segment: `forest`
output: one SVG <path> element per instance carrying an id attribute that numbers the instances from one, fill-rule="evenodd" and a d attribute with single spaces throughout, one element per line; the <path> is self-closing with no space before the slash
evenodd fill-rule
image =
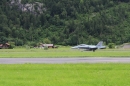
<path id="1" fill-rule="evenodd" d="M 58 45 L 75 45 L 83 43 L 90 44 L 97 44 L 101 39 L 106 45 L 109 43 L 114 43 L 118 45 L 119 44 L 130 42 L 130 0 L 1 0 L 0 3 L 0 44 L 8 42 L 11 43 L 13 42 L 16 46 L 31 45 L 35 45 L 39 43 L 52 43 Z M 22 9 L 23 6 L 29 7 L 30 6 L 32 10 L 30 10 L 26 8 Z"/>

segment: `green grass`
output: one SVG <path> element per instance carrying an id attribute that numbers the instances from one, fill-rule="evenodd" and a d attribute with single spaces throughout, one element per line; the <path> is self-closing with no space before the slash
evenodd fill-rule
<path id="1" fill-rule="evenodd" d="M 108 64 L 20 64 L 4 65 L 0 65 L 0 86 L 130 86 L 130 81 L 129 83 L 130 77 L 130 64 L 114 64 L 110 63 Z"/>
<path id="2" fill-rule="evenodd" d="M 0 58 L 5 58 L 7 57 L 12 58 L 16 58 L 23 57 L 21 58 L 30 57 L 28 58 L 40 57 L 44 58 L 45 57 L 52 57 L 50 58 L 57 57 L 61 57 L 59 58 L 64 57 L 130 57 L 130 51 L 128 48 L 127 50 L 121 49 L 109 49 L 97 50 L 94 52 L 90 51 L 74 50 L 70 49 L 70 47 L 64 47 L 66 48 L 51 49 L 46 50 L 42 49 L 23 49 L 25 48 L 17 49 L 0 49 Z"/>

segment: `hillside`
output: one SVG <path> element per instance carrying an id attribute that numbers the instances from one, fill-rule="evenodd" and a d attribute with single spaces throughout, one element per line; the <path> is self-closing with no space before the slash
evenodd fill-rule
<path id="1" fill-rule="evenodd" d="M 130 23 L 129 25 L 130 19 L 130 1 L 128 0 L 1 0 L 0 5 L 0 43 L 10 42 L 14 42 L 16 46 L 19 46 L 27 44 L 36 44 L 42 42 L 47 43 L 51 43 L 65 45 L 74 45 L 82 43 L 93 44 L 95 44 L 100 40 L 104 41 L 106 44 L 110 43 L 121 44 L 126 42 L 130 42 Z"/>

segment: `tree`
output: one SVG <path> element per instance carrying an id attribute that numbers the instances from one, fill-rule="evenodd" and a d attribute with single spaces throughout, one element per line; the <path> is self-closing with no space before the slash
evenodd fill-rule
<path id="1" fill-rule="evenodd" d="M 52 42 L 47 38 L 46 38 L 42 41 L 46 44 L 50 44 Z"/>

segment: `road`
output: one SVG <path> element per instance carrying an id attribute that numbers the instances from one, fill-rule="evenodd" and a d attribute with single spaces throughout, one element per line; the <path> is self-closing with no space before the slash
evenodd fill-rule
<path id="1" fill-rule="evenodd" d="M 113 57 L 114 58 L 110 57 L 85 57 L 87 58 L 83 57 L 85 58 L 0 58 L 0 64 L 19 64 L 32 63 L 43 64 L 41 63 L 48 64 L 55 64 L 70 63 L 130 63 L 130 58 L 128 57 L 121 57 L 117 58 Z"/>

